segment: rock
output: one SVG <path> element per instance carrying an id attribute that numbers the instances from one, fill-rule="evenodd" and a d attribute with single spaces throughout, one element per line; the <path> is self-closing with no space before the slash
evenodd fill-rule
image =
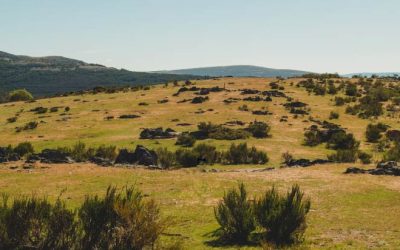
<path id="1" fill-rule="evenodd" d="M 349 168 L 345 171 L 346 175 L 348 173 L 368 173 L 372 175 L 385 175 L 396 176 L 400 176 L 400 168 L 398 165 L 397 167 L 397 162 L 391 161 L 387 161 L 389 162 L 380 162 L 375 169 L 370 169 L 366 170 L 357 168 Z"/>
<path id="2" fill-rule="evenodd" d="M 121 119 L 130 119 L 139 118 L 140 116 L 133 114 L 125 114 L 127 115 L 122 115 L 118 117 Z"/>
<path id="3" fill-rule="evenodd" d="M 308 159 L 304 159 L 302 158 L 300 159 L 293 159 L 286 163 L 286 166 L 291 167 L 299 166 L 300 167 L 307 167 L 319 164 L 322 164 L 331 163 L 331 161 L 323 159 L 317 159 L 312 161 Z"/>
<path id="4" fill-rule="evenodd" d="M 72 163 L 74 162 L 68 153 L 63 152 L 55 149 L 45 149 L 37 156 L 40 157 L 40 162 L 45 163 L 52 164 L 52 163 L 56 164 L 67 163 Z"/>
<path id="5" fill-rule="evenodd" d="M 94 156 L 89 159 L 90 161 L 91 162 L 97 165 L 106 167 L 114 165 L 113 164 L 113 162 L 107 159 L 100 157 Z"/>
<path id="6" fill-rule="evenodd" d="M 148 129 L 150 128 L 145 128 L 140 134 L 140 139 L 162 139 L 173 138 L 177 136 L 178 134 L 177 132 L 169 128 L 168 128 L 164 131 L 162 127 L 158 127 L 160 128 Z"/>
<path id="7" fill-rule="evenodd" d="M 41 160 L 42 159 L 38 156 L 40 155 L 35 154 L 32 154 L 28 156 L 26 161 L 24 162 L 28 163 L 32 163 L 31 164 Z"/>
<path id="8" fill-rule="evenodd" d="M 381 162 L 377 164 L 377 168 L 384 169 L 388 169 L 392 168 L 397 167 L 397 162 L 393 161 L 390 161 L 386 162 Z"/>
<path id="9" fill-rule="evenodd" d="M 254 89 L 242 89 L 241 92 L 242 95 L 255 94 L 257 94 L 261 91 Z"/>
<path id="10" fill-rule="evenodd" d="M 145 146 L 138 145 L 135 150 L 134 152 L 130 152 L 126 149 L 121 149 L 115 161 L 116 164 L 122 164 L 137 165 L 152 166 L 156 166 L 157 164 L 157 156 L 155 152 L 144 147 Z"/>
<path id="11" fill-rule="evenodd" d="M 355 167 L 350 167 L 349 169 L 348 167 L 344 173 L 347 174 L 356 174 L 367 173 L 368 171 L 364 169 L 362 169 Z"/>
<path id="12" fill-rule="evenodd" d="M 197 104 L 202 103 L 209 100 L 208 96 L 205 97 L 199 96 L 195 97 L 191 100 L 192 105 L 193 104 Z"/>

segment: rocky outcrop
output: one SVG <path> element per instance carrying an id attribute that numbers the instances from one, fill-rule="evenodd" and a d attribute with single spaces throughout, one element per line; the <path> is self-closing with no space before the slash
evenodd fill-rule
<path id="1" fill-rule="evenodd" d="M 150 150 L 144 147 L 145 146 L 138 145 L 135 150 L 134 152 L 130 152 L 126 149 L 121 149 L 115 161 L 115 164 L 136 165 L 152 166 L 156 166 L 157 164 L 157 154 L 152 150 Z"/>
<path id="2" fill-rule="evenodd" d="M 393 161 L 390 161 L 386 162 L 380 162 L 375 169 L 363 169 L 355 167 L 351 167 L 346 169 L 345 174 L 366 174 L 379 175 L 383 175 L 400 176 L 400 168 L 397 163 L 398 162 Z"/>
<path id="3" fill-rule="evenodd" d="M 28 163 L 33 163 L 39 161 L 43 163 L 52 164 L 63 164 L 73 163 L 74 161 L 70 156 L 68 153 L 55 149 L 43 149 L 41 153 L 37 154 L 33 154 L 29 156 L 28 157 L 26 161 Z"/>
<path id="4" fill-rule="evenodd" d="M 18 154 L 14 153 L 12 149 L 8 147 L 0 147 L 0 163 L 3 163 L 12 161 L 16 161 L 20 160 L 20 158 Z"/>
<path id="5" fill-rule="evenodd" d="M 300 158 L 302 159 L 293 159 L 286 163 L 286 166 L 289 167 L 307 167 L 319 164 L 322 164 L 331 163 L 331 161 L 324 159 L 320 159 L 312 160 L 306 159 Z"/>
<path id="6" fill-rule="evenodd" d="M 161 127 L 157 128 L 153 128 L 155 129 L 149 128 L 145 128 L 140 134 L 140 139 L 164 139 L 173 138 L 177 136 L 178 134 L 177 132 L 169 128 L 168 128 L 165 130 Z"/>

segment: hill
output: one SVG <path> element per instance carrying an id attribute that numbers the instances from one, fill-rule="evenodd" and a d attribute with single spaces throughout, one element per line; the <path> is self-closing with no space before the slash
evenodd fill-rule
<path id="1" fill-rule="evenodd" d="M 311 209 L 308 215 L 305 241 L 289 249 L 396 249 L 400 244 L 399 231 L 400 193 L 399 176 L 378 176 L 367 174 L 343 174 L 349 166 L 367 169 L 375 168 L 376 164 L 394 143 L 389 140 L 386 133 L 381 132 L 379 142 L 368 142 L 366 136 L 367 124 L 382 122 L 394 129 L 398 129 L 400 91 L 398 81 L 391 79 L 314 79 L 294 78 L 283 80 L 267 78 L 228 78 L 194 80 L 190 86 L 181 81 L 176 85 L 153 85 L 149 88 L 135 89 L 113 93 L 100 92 L 41 99 L 31 102 L 0 103 L 0 146 L 15 145 L 24 142 L 31 142 L 36 153 L 46 149 L 72 147 L 79 142 L 84 143 L 88 150 L 103 145 L 134 150 L 138 144 L 156 150 L 164 148 L 172 152 L 186 152 L 204 144 L 215 147 L 218 152 L 226 152 L 232 145 L 246 142 L 248 146 L 268 154 L 269 161 L 264 164 L 249 163 L 245 164 L 203 163 L 195 167 L 187 168 L 179 167 L 161 170 L 129 165 L 104 167 L 86 162 L 57 164 L 21 162 L 0 163 L 0 189 L 12 198 L 34 193 L 54 201 L 61 195 L 67 199 L 67 207 L 77 208 L 84 200 L 86 194 L 104 195 L 107 186 L 112 185 L 121 188 L 135 183 L 144 193 L 146 198 L 153 198 L 160 206 L 162 215 L 173 221 L 163 237 L 167 241 L 180 241 L 183 249 L 233 249 L 237 246 L 213 245 L 213 232 L 219 228 L 214 216 L 214 208 L 227 190 L 242 182 L 246 185 L 250 199 L 260 197 L 266 189 L 275 186 L 282 194 L 294 184 L 299 184 L 305 195 L 311 199 Z M 372 162 L 364 165 L 358 159 L 348 163 L 330 162 L 307 167 L 288 167 L 283 164 L 283 154 L 287 152 L 295 159 L 323 159 L 336 152 L 335 146 L 347 147 L 350 132 L 359 143 L 358 151 L 372 154 Z M 178 133 L 198 131 L 201 122 L 223 125 L 225 129 L 219 132 L 219 137 L 198 139 L 192 147 L 176 146 L 177 138 L 141 138 L 140 134 L 146 128 L 170 128 Z M 226 138 L 224 134 L 245 129 L 256 120 L 270 125 L 269 137 L 261 138 L 250 137 L 238 139 Z M 365 102 L 367 94 L 382 98 L 382 113 L 374 119 L 366 117 L 371 97 Z M 332 137 L 330 142 L 305 145 L 305 132 L 312 132 L 311 138 L 325 138 L 331 132 L 339 133 L 338 127 L 346 132 L 346 136 Z M 248 245 L 243 249 L 261 249 L 260 245 Z M 202 103 L 192 102 L 200 97 L 204 98 Z M 24 127 L 34 121 L 37 127 Z M 357 86 L 357 93 L 352 92 L 351 86 Z M 331 117 L 331 112 L 338 113 L 336 117 Z"/>
<path id="2" fill-rule="evenodd" d="M 359 76 L 366 77 L 370 77 L 376 75 L 374 76 L 383 77 L 398 76 L 400 75 L 400 72 L 364 72 L 360 73 L 355 73 L 345 74 L 342 76 L 347 77 Z"/>
<path id="3" fill-rule="evenodd" d="M 183 80 L 197 78 L 193 76 L 138 72 L 134 72 L 126 70 L 107 67 L 97 64 L 86 63 L 78 60 L 57 56 L 39 57 L 19 56 L 0 51 L 0 89 L 4 91 L 9 91 L 18 88 L 25 88 L 34 94 L 34 96 L 48 96 L 60 93 L 84 90 L 99 86 L 125 86 L 146 85 L 166 82 L 176 80 Z"/>
<path id="4" fill-rule="evenodd" d="M 233 66 L 227 66 L 207 67 L 197 68 L 183 69 L 164 71 L 157 71 L 160 73 L 165 73 L 185 75 L 185 74 L 194 75 L 215 77 L 222 76 L 245 77 L 279 77 L 277 76 L 286 77 L 291 77 L 300 76 L 309 72 L 296 70 L 284 69 L 277 69 L 261 67 L 257 66 L 245 65 L 235 65 Z"/>

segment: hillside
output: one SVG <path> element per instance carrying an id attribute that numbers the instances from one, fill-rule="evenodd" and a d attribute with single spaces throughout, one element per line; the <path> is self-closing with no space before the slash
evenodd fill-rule
<path id="1" fill-rule="evenodd" d="M 136 72 L 120 69 L 111 68 L 96 64 L 92 64 L 77 60 L 58 56 L 40 57 L 18 56 L 0 51 L 0 89 L 4 91 L 9 91 L 18 88 L 25 88 L 34 94 L 34 96 L 48 96 L 66 92 L 85 90 L 98 86 L 128 86 L 155 84 L 170 81 L 197 78 L 193 76 Z"/>
<path id="2" fill-rule="evenodd" d="M 157 71 L 160 73 L 165 73 L 185 75 L 194 75 L 215 77 L 222 76 L 245 77 L 291 77 L 300 76 L 309 72 L 296 70 L 284 69 L 277 69 L 261 67 L 257 66 L 245 65 L 236 65 L 232 66 L 207 67 L 197 68 L 183 69 L 164 71 Z"/>
<path id="3" fill-rule="evenodd" d="M 294 78 L 283 80 L 272 78 L 235 78 L 229 77 L 191 81 L 193 83 L 161 84 L 142 89 L 128 89 L 115 93 L 89 93 L 42 99 L 31 102 L 19 102 L 0 104 L 0 146 L 15 145 L 24 142 L 31 142 L 36 153 L 46 149 L 72 147 L 79 142 L 84 143 L 87 149 L 105 145 L 133 151 L 138 144 L 157 151 L 164 148 L 172 152 L 193 150 L 196 146 L 204 144 L 215 147 L 223 158 L 232 145 L 246 142 L 248 146 L 267 154 L 269 161 L 234 164 L 221 161 L 203 162 L 191 167 L 178 166 L 167 169 L 158 169 L 127 165 L 100 166 L 89 162 L 51 164 L 40 162 L 28 163 L 17 161 L 0 164 L 0 189 L 14 197 L 34 194 L 48 197 L 53 201 L 62 194 L 70 208 L 77 208 L 88 194 L 104 194 L 109 185 L 120 187 L 135 185 L 159 204 L 163 216 L 172 222 L 162 240 L 182 243 L 182 249 L 236 249 L 236 246 L 215 245 L 213 233 L 218 227 L 213 210 L 227 190 L 242 182 L 247 186 L 250 199 L 261 196 L 267 188 L 274 186 L 283 193 L 294 184 L 299 184 L 305 195 L 311 199 L 311 208 L 307 221 L 306 240 L 292 249 L 361 249 L 372 248 L 396 249 L 400 244 L 399 232 L 400 194 L 399 176 L 380 176 L 368 174 L 344 174 L 347 168 L 373 169 L 394 144 L 384 132 L 380 132 L 380 138 L 374 142 L 367 141 L 366 132 L 368 124 L 380 122 L 390 126 L 389 130 L 398 130 L 400 103 L 396 98 L 400 95 L 398 84 L 390 79 L 316 79 Z M 143 130 L 161 127 L 175 131 L 172 135 L 187 132 L 197 136 L 201 121 L 224 127 L 216 135 L 198 136 L 193 146 L 176 145 L 178 140 L 175 136 L 168 137 L 142 138 Z M 351 153 L 359 154 L 363 152 L 371 154 L 371 162 L 364 164 L 358 158 L 348 162 L 323 162 L 331 155 L 340 151 L 341 147 L 350 148 Z M 304 167 L 284 165 L 284 153 L 288 153 L 296 160 L 321 160 L 316 165 Z M 245 133 L 255 120 L 269 125 L 268 135 L 257 137 L 252 133 Z M 364 97 L 378 93 L 382 113 L 369 117 L 368 104 L 376 102 L 373 97 L 366 105 Z M 311 145 L 306 143 L 306 132 L 312 132 L 309 139 L 315 139 Z M 259 249 L 263 246 L 249 244 L 242 249 Z M 334 132 L 344 136 L 331 137 L 328 143 L 325 137 Z M 37 128 L 25 127 L 32 122 L 36 122 Z M 247 138 L 232 138 L 244 134 Z M 355 141 L 347 141 L 354 136 Z M 332 111 L 338 115 L 333 118 Z"/>

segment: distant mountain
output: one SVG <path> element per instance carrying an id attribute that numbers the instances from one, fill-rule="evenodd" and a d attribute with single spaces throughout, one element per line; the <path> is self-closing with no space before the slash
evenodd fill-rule
<path id="1" fill-rule="evenodd" d="M 347 77 L 351 77 L 355 75 L 360 76 L 367 77 L 371 77 L 372 75 L 376 75 L 380 77 L 394 76 L 395 75 L 400 76 L 400 72 L 368 72 L 365 72 L 361 73 L 355 73 L 345 74 L 341 76 Z"/>
<path id="2" fill-rule="evenodd" d="M 58 56 L 39 57 L 19 56 L 0 51 L 0 90 L 5 91 L 9 91 L 18 88 L 25 88 L 34 94 L 34 96 L 46 96 L 73 91 L 78 91 L 92 88 L 98 86 L 105 86 L 146 85 L 176 80 L 184 80 L 198 78 L 191 75 L 180 75 L 139 72 L 134 72 L 122 69 L 111 68 L 96 64 L 86 63 L 82 61 Z"/>
<path id="3" fill-rule="evenodd" d="M 279 76 L 284 77 L 289 77 L 300 76 L 309 72 L 296 70 L 284 69 L 275 69 L 256 66 L 246 65 L 235 65 L 233 66 L 227 66 L 207 67 L 197 68 L 183 69 L 164 71 L 156 71 L 159 73 L 164 73 L 184 75 L 194 75 L 215 77 L 222 76 L 247 77 L 275 77 Z"/>

